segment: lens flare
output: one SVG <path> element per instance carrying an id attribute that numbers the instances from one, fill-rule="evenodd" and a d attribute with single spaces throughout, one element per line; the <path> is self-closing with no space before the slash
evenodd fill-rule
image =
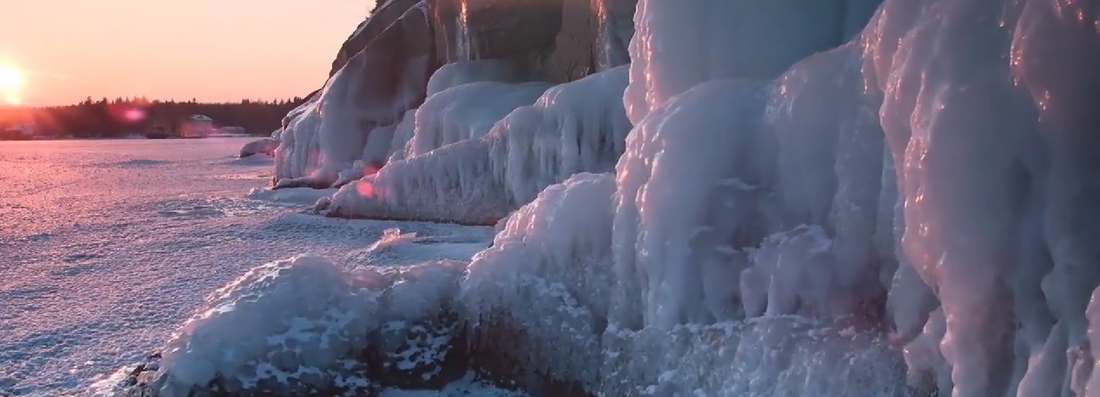
<path id="1" fill-rule="evenodd" d="M 131 122 L 135 122 L 143 120 L 145 117 L 145 112 L 140 109 L 133 108 L 125 111 L 123 114 L 124 119 Z"/>

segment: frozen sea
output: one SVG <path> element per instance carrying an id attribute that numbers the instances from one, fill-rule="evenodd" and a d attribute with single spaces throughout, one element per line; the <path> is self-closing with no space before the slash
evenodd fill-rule
<path id="1" fill-rule="evenodd" d="M 271 158 L 236 159 L 236 153 L 249 138 L 217 138 L 198 140 L 124 140 L 0 142 L 0 396 L 92 396 L 94 383 L 156 351 L 179 325 L 201 307 L 205 295 L 261 263 L 307 253 L 326 255 L 348 266 L 439 257 L 467 259 L 491 240 L 490 229 L 435 224 L 329 219 L 308 214 L 306 210 L 321 192 L 297 190 L 273 192 L 253 189 L 266 186 L 274 171 Z M 431 245 L 406 247 L 381 256 L 367 248 L 389 227 L 431 238 Z M 458 385 L 455 394 L 501 395 L 505 392 Z M 394 391 L 393 395 L 423 396 L 441 393 Z"/>

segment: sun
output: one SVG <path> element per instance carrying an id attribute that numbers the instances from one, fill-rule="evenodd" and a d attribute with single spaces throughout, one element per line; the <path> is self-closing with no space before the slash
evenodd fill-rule
<path id="1" fill-rule="evenodd" d="M 18 105 L 22 102 L 20 96 L 20 89 L 23 83 L 24 77 L 21 71 L 12 67 L 0 66 L 0 102 L 5 102 L 11 105 Z"/>
<path id="2" fill-rule="evenodd" d="M 16 91 L 22 86 L 23 80 L 23 76 L 22 72 L 15 68 L 0 66 L 0 90 L 9 91 Z"/>

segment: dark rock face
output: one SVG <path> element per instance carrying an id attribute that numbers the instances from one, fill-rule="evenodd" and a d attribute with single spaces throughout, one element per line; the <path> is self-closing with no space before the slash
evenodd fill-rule
<path id="1" fill-rule="evenodd" d="M 599 26 L 597 36 L 597 42 L 605 44 L 601 47 L 597 47 L 596 58 L 597 69 L 600 71 L 610 69 L 630 62 L 628 47 L 634 31 L 633 17 L 637 4 L 637 0 L 592 0 L 594 9 L 599 21 Z"/>
<path id="2" fill-rule="evenodd" d="M 457 314 L 448 309 L 443 309 L 437 317 L 423 322 L 412 323 L 404 321 L 393 321 L 383 324 L 382 328 L 371 335 L 372 347 L 360 361 L 366 362 L 378 383 L 388 387 L 442 389 L 445 385 L 463 377 L 467 372 L 469 365 L 469 356 L 464 342 L 466 332 L 459 326 Z"/>
<path id="3" fill-rule="evenodd" d="M 256 379 L 256 386 L 243 388 L 239 380 L 218 378 L 212 381 L 205 387 L 196 387 L 187 392 L 187 397 L 218 397 L 303 396 L 377 396 L 381 390 L 381 383 L 373 381 L 366 363 L 348 360 L 344 365 L 343 372 L 353 375 L 335 375 L 326 377 L 321 375 L 282 379 L 273 375 Z M 148 356 L 147 361 L 136 366 L 116 388 L 120 392 L 114 395 L 122 397 L 159 397 L 161 387 L 166 381 L 167 374 L 160 370 L 160 354 Z"/>
<path id="4" fill-rule="evenodd" d="M 374 127 L 395 122 L 394 118 L 402 116 L 404 110 L 417 105 L 423 101 L 428 77 L 435 69 L 432 56 L 433 50 L 432 29 L 422 7 L 416 7 L 409 10 L 347 62 L 342 73 L 354 74 L 356 78 L 347 79 L 351 87 L 329 87 L 323 100 L 340 100 L 344 103 L 363 109 L 374 125 L 363 126 L 363 131 L 368 132 Z"/>
<path id="5" fill-rule="evenodd" d="M 401 17 L 414 6 L 423 0 L 391 0 L 385 7 L 381 7 L 371 16 L 360 24 L 356 31 L 344 42 L 332 64 L 329 76 L 333 75 L 342 68 L 347 62 L 375 39 L 395 21 Z"/>
<path id="6" fill-rule="evenodd" d="M 500 387 L 518 389 L 536 396 L 575 397 L 587 397 L 594 395 L 579 381 L 525 367 L 523 363 L 533 355 L 537 357 L 541 353 L 536 349 L 530 349 L 532 343 L 524 325 L 512 320 L 507 313 L 500 312 L 488 318 L 483 319 L 477 324 L 468 324 L 465 332 L 469 335 L 468 341 L 471 367 L 489 381 Z"/>
<path id="7" fill-rule="evenodd" d="M 434 56 L 439 65 L 453 62 L 483 59 L 516 59 L 528 62 L 530 67 L 538 72 L 535 77 L 558 83 L 576 80 L 595 71 L 596 44 L 601 26 L 612 26 L 603 18 L 622 17 L 622 10 L 627 10 L 626 20 L 630 20 L 636 0 L 423 0 L 433 30 L 429 36 L 434 45 Z M 330 76 L 345 66 L 349 60 L 376 40 L 408 11 L 419 4 L 422 0 L 393 0 L 375 13 L 343 44 L 333 63 Z M 614 28 L 623 31 L 620 22 Z M 625 62 L 621 56 L 615 65 Z"/>
<path id="8" fill-rule="evenodd" d="M 603 64 L 608 68 L 628 62 L 625 45 L 632 30 L 631 20 L 636 0 L 535 0 L 518 2 L 513 0 L 428 0 L 426 4 L 435 30 L 433 39 L 436 45 L 438 59 L 444 63 L 482 59 L 514 59 L 525 63 L 531 69 L 533 78 L 553 83 L 562 83 L 576 80 L 597 71 L 597 66 Z M 609 62 L 596 62 L 602 51 L 600 41 L 605 36 L 614 40 L 615 54 Z M 623 40 L 624 31 L 627 37 Z"/>
<path id="9" fill-rule="evenodd" d="M 543 73 L 551 83 L 563 83 L 577 80 L 595 72 L 596 67 L 595 56 L 600 22 L 596 7 L 598 2 L 587 0 L 563 0 L 561 8 L 561 24 L 554 39 L 553 49 L 549 54 L 543 65 Z"/>

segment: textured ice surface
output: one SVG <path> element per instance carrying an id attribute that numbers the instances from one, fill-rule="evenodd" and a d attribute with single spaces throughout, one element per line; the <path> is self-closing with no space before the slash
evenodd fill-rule
<path id="1" fill-rule="evenodd" d="M 746 263 L 736 243 L 736 237 L 768 230 L 767 191 L 760 189 L 769 167 L 764 134 L 759 133 L 769 88 L 767 84 L 742 81 L 724 80 L 700 85 L 671 100 L 651 113 L 628 135 L 626 152 L 618 162 L 614 245 L 617 272 L 620 276 L 616 285 L 617 321 L 629 328 L 644 326 L 668 327 L 687 322 L 709 322 L 721 317 L 728 320 L 735 296 L 724 296 L 727 305 L 702 304 L 709 294 L 730 295 L 729 291 L 707 289 L 703 280 L 707 278 L 725 278 L 730 287 L 736 288 L 736 275 Z"/>
<path id="2" fill-rule="evenodd" d="M 416 234 L 425 244 L 440 235 L 443 242 L 432 246 L 443 251 L 449 242 L 489 244 L 486 230 L 445 225 L 328 219 L 297 213 L 314 200 L 282 201 L 280 197 L 246 196 L 250 189 L 269 183 L 273 161 L 237 160 L 238 149 L 249 139 L 215 138 L 200 140 L 158 140 L 9 142 L 0 147 L 0 225 L 0 322 L 0 393 L 29 396 L 87 395 L 86 388 L 98 378 L 139 361 L 160 348 L 174 330 L 203 305 L 204 296 L 259 264 L 307 253 L 324 255 L 347 267 L 360 263 L 346 255 L 367 248 L 390 227 Z M 276 196 L 294 193 L 300 189 L 276 190 Z"/>
<path id="3" fill-rule="evenodd" d="M 623 66 L 547 89 L 542 83 L 510 84 L 484 82 L 466 84 L 445 90 L 433 96 L 412 115 L 408 114 L 398 127 L 395 141 L 407 139 L 406 151 L 373 175 L 349 184 L 334 196 L 333 205 L 328 208 L 329 215 L 446 221 L 481 224 L 491 224 L 519 206 L 532 200 L 540 190 L 579 172 L 609 172 L 623 149 L 629 126 L 620 97 L 627 83 L 627 68 Z M 540 94 L 536 101 L 530 94 Z"/>
<path id="4" fill-rule="evenodd" d="M 487 140 L 492 146 L 490 157 L 494 176 L 503 180 L 507 184 L 509 198 L 516 206 L 532 201 L 541 190 L 580 172 L 612 172 L 619 156 L 625 149 L 625 138 L 631 127 L 622 103 L 622 94 L 628 83 L 628 67 L 620 66 L 573 82 L 556 86 L 546 91 L 534 105 L 517 109 L 495 125 Z"/>
<path id="5" fill-rule="evenodd" d="M 495 123 L 518 107 L 534 103 L 550 85 L 543 83 L 533 83 L 511 84 L 484 81 L 459 85 L 442 91 L 431 96 L 417 109 L 414 134 L 406 147 L 406 158 L 424 154 L 452 143 L 479 138 L 485 135 Z"/>

